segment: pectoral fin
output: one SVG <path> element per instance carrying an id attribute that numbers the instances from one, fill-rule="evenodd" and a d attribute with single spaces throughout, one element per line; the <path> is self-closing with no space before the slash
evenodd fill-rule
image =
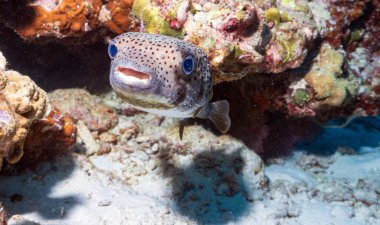
<path id="1" fill-rule="evenodd" d="M 184 130 L 185 126 L 185 124 L 183 120 L 179 120 L 179 137 L 182 142 Z"/>
<path id="2" fill-rule="evenodd" d="M 220 132 L 225 133 L 229 130 L 231 123 L 229 116 L 229 104 L 227 100 L 220 100 L 222 101 L 218 101 L 211 103 L 209 103 L 199 111 L 195 116 L 201 118 L 205 119 L 209 119 L 213 122 L 215 126 Z"/>

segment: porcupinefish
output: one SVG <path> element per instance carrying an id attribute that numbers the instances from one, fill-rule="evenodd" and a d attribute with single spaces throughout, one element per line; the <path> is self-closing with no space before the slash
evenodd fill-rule
<path id="1" fill-rule="evenodd" d="M 202 49 L 192 44 L 176 38 L 162 35 L 142 33 L 138 32 L 129 32 L 118 36 L 109 42 L 108 53 L 111 59 L 110 80 L 111 85 L 119 97 L 134 107 L 143 111 L 169 117 L 184 118 L 196 117 L 204 119 L 210 119 L 219 130 L 224 133 L 227 132 L 230 126 L 229 109 L 229 103 L 225 100 L 218 101 L 210 103 L 212 95 L 212 77 L 210 73 L 210 68 L 208 60 Z"/>

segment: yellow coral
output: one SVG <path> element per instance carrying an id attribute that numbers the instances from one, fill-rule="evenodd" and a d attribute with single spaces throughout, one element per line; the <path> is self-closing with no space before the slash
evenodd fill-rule
<path id="1" fill-rule="evenodd" d="M 305 79 L 308 85 L 315 91 L 314 98 L 316 101 L 313 108 L 317 108 L 323 105 L 332 106 L 338 106 L 342 104 L 345 99 L 347 94 L 347 90 L 349 86 L 349 82 L 342 78 L 338 78 L 338 76 L 341 72 L 341 68 L 343 61 L 343 56 L 337 51 L 331 48 L 328 44 L 324 44 L 321 48 L 319 54 L 310 71 L 306 74 Z"/>

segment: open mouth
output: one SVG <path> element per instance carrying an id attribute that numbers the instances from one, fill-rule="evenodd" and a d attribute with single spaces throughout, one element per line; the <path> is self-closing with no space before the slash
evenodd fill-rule
<path id="1" fill-rule="evenodd" d="M 148 67 L 144 66 L 140 66 L 140 65 L 132 61 L 123 61 L 119 62 L 115 62 L 111 69 L 110 78 L 111 84 L 114 87 L 125 91 L 130 90 L 149 90 L 155 85 L 156 81 L 155 76 L 155 72 Z"/>
<path id="2" fill-rule="evenodd" d="M 149 74 L 135 70 L 130 68 L 122 67 L 117 67 L 116 70 L 118 72 L 125 76 L 124 78 L 132 82 L 147 81 L 149 80 L 151 76 Z"/>

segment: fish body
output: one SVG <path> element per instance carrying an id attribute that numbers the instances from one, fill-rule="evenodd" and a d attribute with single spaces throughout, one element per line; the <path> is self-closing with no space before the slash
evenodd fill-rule
<path id="1" fill-rule="evenodd" d="M 228 116 L 229 106 L 228 102 L 224 100 L 213 103 L 209 103 L 212 97 L 212 78 L 209 63 L 206 55 L 202 49 L 192 44 L 176 38 L 162 35 L 142 33 L 138 32 L 129 32 L 118 36 L 111 40 L 108 47 L 108 53 L 112 60 L 110 74 L 110 81 L 111 85 L 120 98 L 140 110 L 164 116 L 182 118 L 197 117 L 207 119 L 211 119 L 219 130 L 226 132 L 229 128 L 230 124 L 230 120 Z"/>

